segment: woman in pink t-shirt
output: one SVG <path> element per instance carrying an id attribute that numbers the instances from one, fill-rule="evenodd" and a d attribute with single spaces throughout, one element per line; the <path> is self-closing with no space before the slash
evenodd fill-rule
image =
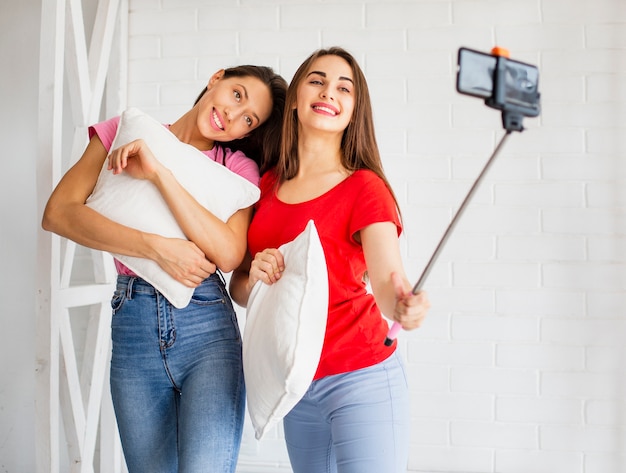
<path id="1" fill-rule="evenodd" d="M 302 232 L 310 219 L 314 220 L 325 255 L 329 286 L 326 331 L 320 359 L 313 381 L 305 395 L 285 417 L 283 423 L 288 452 L 294 473 L 403 473 L 407 469 L 410 422 L 408 389 L 401 359 L 396 352 L 396 344 L 388 346 L 384 343 L 388 328 L 382 313 L 408 330 L 420 325 L 430 305 L 425 294 L 414 295 L 403 268 L 398 241 L 401 224 L 394 195 L 384 174 L 374 134 L 372 113 L 367 84 L 360 68 L 353 57 L 340 47 L 316 51 L 298 69 L 288 89 L 281 150 L 277 166 L 261 177 L 261 194 L 248 234 L 249 256 L 231 278 L 230 289 L 234 301 L 245 307 L 256 281 L 279 285 L 285 261 L 278 248 Z M 366 289 L 369 280 L 373 294 Z"/>
<path id="2" fill-rule="evenodd" d="M 203 207 L 181 186 L 172 173 L 156 160 L 143 140 L 136 140 L 115 150 L 109 150 L 120 119 L 112 119 L 90 128 L 90 141 L 80 160 L 65 174 L 50 197 L 43 216 L 42 227 L 91 248 L 129 256 L 151 259 L 176 280 L 195 290 L 191 301 L 185 308 L 177 309 L 150 284 L 118 265 L 117 287 L 113 296 L 111 390 L 124 453 L 129 473 L 234 472 L 243 430 L 245 390 L 242 370 L 241 341 L 236 315 L 220 272 L 229 272 L 239 265 L 246 252 L 246 236 L 252 213 L 252 208 L 241 209 L 224 222 Z M 239 66 L 215 72 L 193 107 L 168 128 L 178 139 L 206 153 L 208 159 L 217 159 L 235 172 L 257 183 L 260 168 L 264 169 L 276 152 L 287 83 L 269 67 Z M 149 180 L 156 186 L 188 239 L 167 238 L 118 224 L 86 206 L 107 156 L 111 173 L 127 172 L 133 178 Z M 259 156 L 257 165 L 246 157 L 241 151 Z"/>

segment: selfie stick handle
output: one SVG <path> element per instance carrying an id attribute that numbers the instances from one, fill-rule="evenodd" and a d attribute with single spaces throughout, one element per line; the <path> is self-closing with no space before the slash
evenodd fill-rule
<path id="1" fill-rule="evenodd" d="M 470 189 L 468 193 L 453 218 L 417 282 L 412 289 L 412 294 L 417 294 L 423 285 L 441 251 L 446 243 L 461 216 L 474 194 L 483 178 L 491 165 L 502 148 L 506 140 L 512 132 L 508 128 L 494 151 Z M 391 346 L 400 331 L 402 327 L 399 323 L 394 322 L 391 327 L 384 342 L 385 346 Z"/>

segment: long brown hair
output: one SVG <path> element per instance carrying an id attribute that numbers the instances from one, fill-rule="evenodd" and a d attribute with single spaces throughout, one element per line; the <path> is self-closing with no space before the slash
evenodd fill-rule
<path id="1" fill-rule="evenodd" d="M 231 77 L 255 77 L 265 84 L 269 88 L 272 99 L 272 109 L 269 118 L 245 137 L 240 139 L 227 142 L 218 142 L 221 146 L 236 150 L 240 150 L 257 163 L 262 173 L 276 164 L 280 149 L 280 131 L 282 126 L 287 84 L 283 77 L 274 72 L 272 68 L 265 66 L 241 65 L 226 69 L 222 78 L 227 79 Z M 194 102 L 195 106 L 207 90 L 206 86 Z"/>
<path id="2" fill-rule="evenodd" d="M 341 47 L 331 47 L 326 49 L 320 49 L 311 54 L 296 71 L 287 91 L 280 154 L 276 168 L 279 182 L 283 182 L 296 176 L 299 168 L 298 145 L 298 119 L 296 105 L 297 91 L 300 84 L 305 78 L 313 62 L 320 57 L 328 55 L 338 56 L 346 61 L 352 69 L 354 85 L 355 104 L 351 119 L 343 134 L 341 144 L 342 151 L 341 158 L 341 165 L 350 172 L 362 169 L 369 169 L 382 179 L 391 193 L 399 210 L 397 199 L 384 173 L 378 145 L 376 141 L 371 103 L 368 86 L 364 75 L 356 60 L 351 54 Z"/>

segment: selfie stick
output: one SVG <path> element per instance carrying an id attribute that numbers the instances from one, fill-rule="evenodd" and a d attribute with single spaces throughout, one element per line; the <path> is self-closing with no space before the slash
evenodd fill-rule
<path id="1" fill-rule="evenodd" d="M 412 290 L 412 294 L 417 294 L 422 286 L 440 253 L 462 214 L 478 187 L 481 181 L 503 146 L 505 141 L 513 130 L 505 125 L 506 133 L 502 138 L 467 194 L 460 207 L 453 218 L 430 259 L 416 284 Z M 393 342 L 402 328 L 399 323 L 394 322 L 390 329 L 384 342 L 385 346 L 391 346 Z M 503 123 L 507 123 L 508 119 L 504 117 L 507 112 L 503 112 L 503 119 Z"/>
<path id="2" fill-rule="evenodd" d="M 539 112 L 538 102 L 539 98 L 538 91 L 533 98 L 536 102 L 528 106 L 524 104 L 520 106 L 507 102 L 506 81 L 508 49 L 496 47 L 492 49 L 492 54 L 497 58 L 493 78 L 493 96 L 486 99 L 485 104 L 491 107 L 502 111 L 502 124 L 506 132 L 500 141 L 472 186 L 452 220 L 430 259 L 419 279 L 412 290 L 412 294 L 417 294 L 421 288 L 431 269 L 466 207 L 473 196 L 484 176 L 500 151 L 509 135 L 514 131 L 523 131 L 523 116 L 537 116 Z M 384 342 L 386 346 L 391 346 L 402 328 L 399 323 L 394 322 L 391 327 Z"/>

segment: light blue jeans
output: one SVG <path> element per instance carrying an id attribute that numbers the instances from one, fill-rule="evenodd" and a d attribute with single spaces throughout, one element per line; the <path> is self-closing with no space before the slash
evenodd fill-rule
<path id="1" fill-rule="evenodd" d="M 374 366 L 352 372 L 327 377 L 314 381 L 303 398 L 287 415 L 283 421 L 288 452 L 294 473 L 405 473 L 407 469 L 409 444 L 410 410 L 408 387 L 402 361 L 395 351 L 389 358 Z"/>
<path id="2" fill-rule="evenodd" d="M 165 473 L 234 472 L 242 436 L 245 402 L 245 392 L 242 365 L 242 342 L 234 310 L 220 274 L 216 273 L 205 280 L 195 291 L 191 302 L 185 309 L 177 309 L 147 282 L 137 277 L 118 276 L 117 287 L 112 300 L 112 334 L 111 391 L 124 453 L 129 473 Z"/>

